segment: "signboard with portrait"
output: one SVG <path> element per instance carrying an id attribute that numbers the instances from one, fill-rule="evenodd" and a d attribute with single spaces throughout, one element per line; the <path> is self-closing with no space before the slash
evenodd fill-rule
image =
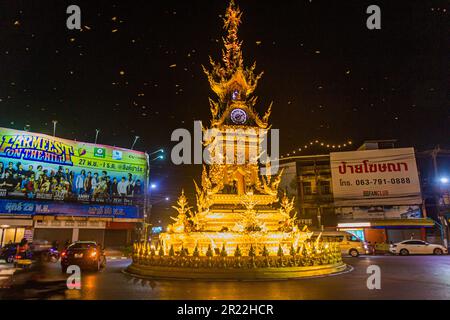
<path id="1" fill-rule="evenodd" d="M 121 148 L 68 140 L 41 134 L 4 128 L 0 128 L 0 199 L 11 199 L 46 202 L 58 201 L 63 202 L 75 202 L 87 204 L 136 206 L 143 203 L 143 196 L 146 189 L 147 173 L 147 158 L 145 153 Z"/>
<path id="2" fill-rule="evenodd" d="M 330 155 L 332 178 L 332 182 L 335 205 L 340 206 L 408 205 L 419 204 L 422 202 L 417 168 L 415 156 L 413 148 L 398 148 L 394 149 L 382 149 L 331 153 Z"/>

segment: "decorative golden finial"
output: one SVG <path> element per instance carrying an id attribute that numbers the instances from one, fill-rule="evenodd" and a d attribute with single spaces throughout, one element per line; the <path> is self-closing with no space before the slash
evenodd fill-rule
<path id="1" fill-rule="evenodd" d="M 242 41 L 239 41 L 237 34 L 241 19 L 242 13 L 240 9 L 235 5 L 234 1 L 231 1 L 225 13 L 224 19 L 224 29 L 226 29 L 226 35 L 223 39 L 224 45 L 222 52 L 222 63 L 216 62 L 210 57 L 211 70 L 210 71 L 203 67 L 203 69 L 208 78 L 211 88 L 219 96 L 219 102 L 213 103 L 210 102 L 213 119 L 219 119 L 222 115 L 224 110 L 219 110 L 219 104 L 222 109 L 224 103 L 228 103 L 232 95 L 236 101 L 247 101 L 255 89 L 258 81 L 262 74 L 255 74 L 254 71 L 256 66 L 255 62 L 251 67 L 244 67 L 243 63 L 242 48 Z M 248 101 L 250 108 L 256 101 Z"/>
<path id="2" fill-rule="evenodd" d="M 229 5 L 226 11 L 224 21 L 224 27 L 227 31 L 227 36 L 223 39 L 225 48 L 223 51 L 223 61 L 225 65 L 227 71 L 233 73 L 238 67 L 242 67 L 243 63 L 242 53 L 241 49 L 242 41 L 239 41 L 237 35 L 239 25 L 240 25 L 242 13 L 239 8 L 235 4 L 233 0 L 231 0 Z"/>

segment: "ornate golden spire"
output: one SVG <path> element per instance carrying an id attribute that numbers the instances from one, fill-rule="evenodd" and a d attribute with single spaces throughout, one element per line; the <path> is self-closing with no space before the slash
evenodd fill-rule
<path id="1" fill-rule="evenodd" d="M 228 105 L 230 100 L 239 101 L 247 104 L 251 109 L 256 102 L 256 98 L 251 98 L 250 96 L 256 88 L 257 83 L 262 73 L 255 75 L 254 71 L 256 66 L 255 63 L 250 67 L 244 67 L 242 53 L 242 41 L 239 41 L 237 34 L 241 19 L 242 13 L 232 0 L 231 1 L 224 16 L 224 29 L 226 29 L 226 35 L 223 39 L 224 45 L 222 52 L 222 63 L 216 62 L 210 57 L 211 70 L 203 69 L 208 78 L 212 90 L 216 93 L 219 98 L 218 102 L 210 100 L 212 114 L 214 119 L 220 118 L 224 110 Z"/>
<path id="2" fill-rule="evenodd" d="M 241 49 L 242 41 L 239 41 L 237 34 L 239 25 L 240 25 L 242 13 L 239 8 L 235 4 L 233 0 L 231 0 L 229 5 L 226 11 L 224 21 L 224 27 L 227 31 L 227 36 L 223 39 L 225 50 L 222 50 L 223 57 L 223 61 L 225 65 L 226 71 L 231 75 L 238 69 L 236 68 L 242 67 L 243 63 L 242 53 Z"/>

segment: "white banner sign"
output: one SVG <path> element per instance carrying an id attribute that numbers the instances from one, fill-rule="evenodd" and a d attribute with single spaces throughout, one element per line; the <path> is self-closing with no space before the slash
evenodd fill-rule
<path id="1" fill-rule="evenodd" d="M 413 148 L 399 148 L 397 149 L 384 149 L 331 153 L 331 165 L 333 190 L 335 205 L 342 206 L 368 206 L 376 204 L 381 205 L 399 205 L 422 204 L 417 167 Z"/>

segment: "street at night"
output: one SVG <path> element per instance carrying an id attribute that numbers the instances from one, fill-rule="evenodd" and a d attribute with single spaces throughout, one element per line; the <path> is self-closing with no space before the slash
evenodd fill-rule
<path id="1" fill-rule="evenodd" d="M 360 305 L 382 305 L 384 299 L 406 304 L 405 300 L 450 300 L 450 111 L 448 98 L 450 78 L 448 26 L 450 7 L 445 0 L 363 0 L 353 1 L 297 0 L 268 1 L 254 0 L 76 0 L 4 0 L 0 5 L 0 174 L 0 303 L 13 301 L 26 311 L 29 300 L 39 300 L 36 306 L 71 305 L 75 314 L 90 303 L 98 311 L 162 311 L 177 318 L 260 316 L 283 320 L 291 308 L 304 317 L 304 309 L 347 315 L 344 304 L 357 300 Z M 326 300 L 338 300 L 333 308 L 325 308 Z M 135 308 L 119 307 L 119 303 L 138 304 Z M 298 307 L 316 303 L 318 308 Z"/>
<path id="2" fill-rule="evenodd" d="M 99 273 L 87 273 L 82 275 L 82 281 L 81 290 L 69 290 L 44 298 L 51 299 L 128 300 L 160 300 L 198 300 L 212 299 L 219 300 L 265 300 L 269 299 L 304 300 L 316 299 L 325 300 L 335 299 L 346 300 L 358 300 L 381 299 L 385 300 L 426 299 L 450 299 L 450 256 L 411 256 L 407 257 L 389 256 L 362 256 L 358 258 L 346 258 L 345 262 L 352 268 L 348 272 L 330 277 L 320 277 L 311 279 L 257 282 L 253 281 L 202 281 L 185 279 L 172 281 L 154 280 L 144 280 L 124 274 L 123 270 L 130 264 L 130 260 L 110 260 L 106 269 Z M 366 272 L 368 265 L 377 264 L 381 269 L 381 290 L 368 290 L 366 283 L 368 276 Z M 53 263 L 50 267 L 50 277 L 61 277 L 60 267 Z"/>

